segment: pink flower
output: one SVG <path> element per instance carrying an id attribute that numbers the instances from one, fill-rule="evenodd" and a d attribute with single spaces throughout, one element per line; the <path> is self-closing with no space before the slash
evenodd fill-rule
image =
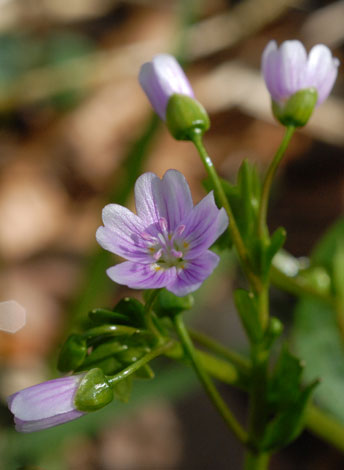
<path id="1" fill-rule="evenodd" d="M 273 100 L 278 103 L 282 103 L 298 91 L 310 88 L 315 88 L 318 95 L 317 105 L 321 104 L 329 95 L 336 79 L 339 63 L 338 58 L 333 58 L 329 48 L 321 44 L 314 46 L 307 57 L 306 51 L 302 43 L 296 40 L 284 41 L 278 49 L 276 41 L 270 41 L 264 50 L 262 57 L 262 72 L 268 89 Z"/>
<path id="2" fill-rule="evenodd" d="M 109 204 L 103 210 L 103 226 L 98 228 L 96 235 L 98 243 L 104 248 L 128 260 L 108 269 L 107 273 L 114 282 L 138 289 L 154 289 L 164 287 L 178 296 L 183 296 L 198 289 L 204 280 L 213 272 L 219 261 L 219 257 L 208 249 L 228 226 L 228 218 L 224 209 L 218 209 L 215 203 L 213 193 L 209 194 L 194 207 L 189 187 L 183 175 L 175 170 L 168 170 L 162 180 L 153 173 L 146 173 L 139 177 L 135 186 L 135 196 L 137 215 L 117 204 Z"/>

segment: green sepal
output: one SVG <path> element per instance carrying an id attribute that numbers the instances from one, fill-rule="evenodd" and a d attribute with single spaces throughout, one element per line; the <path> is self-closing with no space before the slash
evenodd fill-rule
<path id="1" fill-rule="evenodd" d="M 190 96 L 179 94 L 173 94 L 169 99 L 166 110 L 166 123 L 169 130 L 173 137 L 178 140 L 192 140 L 192 135 L 195 133 L 202 134 L 209 129 L 210 125 L 209 117 L 203 106 L 196 100 Z"/>
<path id="2" fill-rule="evenodd" d="M 76 408 L 80 411 L 89 412 L 97 410 L 109 404 L 113 399 L 113 391 L 101 369 L 95 368 L 87 372 L 82 379 L 75 395 L 74 402 Z"/>
<path id="3" fill-rule="evenodd" d="M 238 289 L 234 291 L 234 301 L 239 314 L 243 325 L 248 336 L 253 343 L 259 343 L 263 337 L 263 333 L 261 325 L 259 319 L 259 315 L 257 305 L 257 300 L 254 295 L 254 294 L 243 289 Z"/>
<path id="4" fill-rule="evenodd" d="M 172 317 L 184 311 L 189 310 L 193 307 L 194 303 L 194 297 L 190 294 L 183 297 L 179 297 L 165 289 L 161 289 L 158 294 L 156 299 L 153 305 L 154 310 L 159 317 L 164 317 L 168 316 Z"/>
<path id="5" fill-rule="evenodd" d="M 318 95 L 316 88 L 309 88 L 307 89 L 301 90 L 295 93 L 284 103 L 278 103 L 272 100 L 272 110 L 275 117 L 285 126 L 303 127 L 307 123 L 311 116 L 317 103 Z"/>
<path id="6" fill-rule="evenodd" d="M 117 382 L 113 385 L 113 393 L 115 397 L 116 398 L 123 403 L 128 403 L 129 401 L 132 389 L 132 376 L 130 376 Z"/>
<path id="7" fill-rule="evenodd" d="M 63 345 L 61 350 L 59 354 L 57 368 L 62 372 L 68 372 L 76 370 L 83 362 L 86 356 L 87 352 L 87 348 L 86 339 L 80 335 L 76 334 L 71 334 L 67 339 Z"/>

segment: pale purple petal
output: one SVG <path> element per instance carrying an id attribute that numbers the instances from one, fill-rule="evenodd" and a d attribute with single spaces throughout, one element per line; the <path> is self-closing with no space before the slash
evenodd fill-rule
<path id="1" fill-rule="evenodd" d="M 177 170 L 169 169 L 164 175 L 162 182 L 162 189 L 166 210 L 166 217 L 168 224 L 169 230 L 172 231 L 178 226 L 185 217 L 193 208 L 193 203 L 189 186 L 184 176 Z"/>
<path id="2" fill-rule="evenodd" d="M 178 93 L 194 97 L 193 91 L 187 78 L 182 68 L 173 56 L 166 54 L 159 54 L 153 58 L 153 60 L 142 65 L 139 76 L 139 81 L 142 87 L 156 112 L 163 120 L 165 119 L 167 103 L 172 94 Z"/>
<path id="3" fill-rule="evenodd" d="M 167 216 L 166 211 L 162 188 L 162 182 L 158 176 L 153 173 L 148 172 L 140 176 L 135 183 L 135 203 L 138 216 L 145 225 L 146 229 L 151 226 L 157 226 L 160 218 Z"/>
<path id="4" fill-rule="evenodd" d="M 339 63 L 338 59 L 332 57 L 331 51 L 324 45 L 320 44 L 313 47 L 310 51 L 307 66 L 307 87 L 316 87 L 318 94 L 318 98 L 317 105 L 321 104 L 328 96 L 331 91 L 337 76 Z"/>
<path id="5" fill-rule="evenodd" d="M 37 431 L 45 429 L 65 423 L 76 419 L 86 414 L 78 410 L 74 410 L 69 412 L 43 419 L 37 420 L 25 421 L 18 418 L 14 418 L 15 425 L 15 429 L 19 432 L 26 433 Z"/>
<path id="6" fill-rule="evenodd" d="M 281 68 L 281 89 L 285 98 L 293 94 L 299 90 L 305 88 L 306 80 L 306 73 L 305 75 L 307 60 L 307 54 L 303 45 L 300 41 L 295 40 L 291 41 L 286 41 L 280 46 Z"/>
<path id="7" fill-rule="evenodd" d="M 215 203 L 213 192 L 212 191 L 196 205 L 188 216 L 184 219 L 183 223 L 186 227 L 184 233 L 182 234 L 183 240 L 189 244 L 189 248 L 185 255 L 185 259 L 191 259 L 199 255 L 210 247 L 220 235 L 224 232 L 228 225 L 228 218 L 224 209 L 218 209 Z"/>
<path id="8" fill-rule="evenodd" d="M 145 230 L 145 226 L 137 216 L 127 209 L 117 204 L 109 204 L 103 208 L 103 217 L 104 227 L 99 227 L 96 233 L 96 238 L 98 242 L 104 249 L 130 260 L 142 262 L 149 262 L 149 258 L 147 254 L 147 242 L 142 238 L 142 234 Z"/>
<path id="9" fill-rule="evenodd" d="M 283 42 L 278 50 L 276 41 L 270 41 L 264 50 L 262 57 L 262 72 L 268 89 L 273 100 L 277 102 L 282 102 L 288 99 L 292 95 L 300 90 L 315 87 L 318 93 L 318 100 L 317 105 L 321 103 L 326 99 L 330 92 L 336 79 L 339 62 L 338 59 L 333 58 L 329 49 L 323 45 L 316 45 L 311 51 L 308 58 L 305 48 L 300 41 L 295 40 Z"/>
<path id="10" fill-rule="evenodd" d="M 8 405 L 10 410 L 14 415 L 17 430 L 23 432 L 29 432 L 42 429 L 66 422 L 72 419 L 76 419 L 84 414 L 83 412 L 76 410 L 74 403 L 74 397 L 80 382 L 84 374 L 76 375 L 52 380 L 24 389 L 12 395 L 8 399 Z"/>
<path id="11" fill-rule="evenodd" d="M 107 271 L 108 276 L 116 283 L 127 286 L 134 289 L 155 289 L 165 287 L 176 277 L 176 267 L 171 267 L 167 269 L 160 268 L 153 264 L 147 265 L 135 263 L 128 261 L 129 262 L 124 262 L 110 268 Z"/>
<path id="12" fill-rule="evenodd" d="M 178 296 L 184 296 L 198 289 L 205 279 L 210 276 L 218 264 L 219 258 L 216 254 L 210 251 L 205 251 L 200 257 L 186 262 L 185 269 L 178 270 L 177 276 L 174 282 L 168 285 L 167 289 Z"/>

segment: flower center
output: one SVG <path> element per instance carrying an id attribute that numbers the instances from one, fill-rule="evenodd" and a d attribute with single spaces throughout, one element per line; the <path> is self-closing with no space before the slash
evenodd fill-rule
<path id="1" fill-rule="evenodd" d="M 181 269 L 185 268 L 185 262 L 183 258 L 189 247 L 189 243 L 182 239 L 181 236 L 185 229 L 185 225 L 179 225 L 172 233 L 168 231 L 168 225 L 165 218 L 160 218 L 159 222 L 159 226 L 161 230 L 155 237 L 146 232 L 142 233 L 142 237 L 149 242 L 148 247 L 148 252 L 152 259 L 153 263 L 156 265 L 156 269 L 162 268 L 166 269 L 174 266 Z"/>

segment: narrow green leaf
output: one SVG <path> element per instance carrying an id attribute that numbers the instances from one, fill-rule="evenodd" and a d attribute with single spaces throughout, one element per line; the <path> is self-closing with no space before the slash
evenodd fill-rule
<path id="1" fill-rule="evenodd" d="M 237 309 L 242 321 L 244 327 L 248 335 L 252 342 L 257 343 L 262 339 L 263 333 L 259 319 L 257 306 L 256 299 L 253 294 L 246 291 L 242 289 L 237 289 L 234 293 L 234 299 Z"/>

